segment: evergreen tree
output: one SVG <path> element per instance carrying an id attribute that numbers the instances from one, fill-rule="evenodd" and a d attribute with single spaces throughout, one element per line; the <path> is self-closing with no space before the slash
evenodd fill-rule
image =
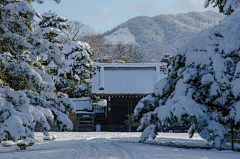
<path id="1" fill-rule="evenodd" d="M 50 129 L 48 122 L 52 122 L 55 120 L 58 127 L 60 128 L 72 129 L 72 124 L 68 117 L 69 112 L 75 112 L 75 104 L 68 98 L 57 98 L 54 92 L 55 89 L 52 77 L 44 72 L 44 66 L 41 65 L 40 56 L 43 52 L 50 54 L 53 51 L 48 49 L 52 46 L 56 52 L 54 58 L 62 68 L 67 69 L 65 58 L 59 58 L 60 52 L 58 45 L 51 43 L 43 38 L 42 34 L 35 30 L 32 26 L 36 12 L 26 1 L 4 0 L 0 0 L 0 41 L 1 45 L 0 60 L 0 108 L 0 140 L 10 139 L 17 140 L 23 137 L 34 137 L 33 129 L 36 125 L 40 126 L 45 135 L 48 135 L 47 131 Z"/>
<path id="2" fill-rule="evenodd" d="M 71 41 L 73 42 L 68 42 L 64 45 L 63 50 L 64 54 L 65 52 L 65 57 L 69 64 L 69 69 L 66 75 L 55 76 L 56 89 L 69 95 L 69 97 L 73 98 L 87 96 L 91 96 L 91 80 L 93 73 L 92 74 L 93 66 L 93 60 L 92 62 L 93 53 L 90 47 L 87 43 L 78 41 Z"/>
<path id="3" fill-rule="evenodd" d="M 91 95 L 91 84 L 90 79 L 92 76 L 92 70 L 93 66 L 92 61 L 93 52 L 90 49 L 89 44 L 81 42 L 74 41 L 76 42 L 67 42 L 64 46 L 63 50 L 60 52 L 61 58 L 65 58 L 68 69 L 66 70 L 61 69 L 61 65 L 57 65 L 55 59 L 50 57 L 57 51 L 53 49 L 46 59 L 42 62 L 46 67 L 48 73 L 54 76 L 54 80 L 56 88 L 56 91 L 62 95 L 64 95 L 63 92 L 68 96 L 72 98 L 78 97 L 89 96 Z M 43 32 L 43 34 L 45 39 L 52 43 L 58 43 L 59 48 L 62 49 L 61 43 L 56 40 L 57 36 L 58 36 L 62 29 L 69 29 L 68 25 L 64 24 L 67 20 L 66 18 L 58 16 L 56 13 L 46 12 L 42 14 L 42 19 L 39 23 L 40 28 L 36 30 Z M 50 50 L 54 47 L 50 46 Z"/>
<path id="4" fill-rule="evenodd" d="M 57 37 L 63 28 L 67 29 L 68 27 L 64 22 L 68 20 L 64 17 L 58 16 L 56 13 L 46 12 L 39 16 L 43 19 L 39 22 L 39 28 L 35 30 L 43 34 L 44 39 L 47 39 L 49 42 L 48 50 L 43 50 L 40 52 L 41 62 L 45 67 L 46 72 L 50 74 L 51 75 L 57 75 L 66 73 L 66 67 L 67 69 L 69 64 L 68 64 L 65 59 L 64 53 L 61 50 L 63 46 L 60 42 L 56 40 Z"/>
<path id="5" fill-rule="evenodd" d="M 240 6 L 240 4 L 239 0 L 206 0 L 204 6 L 205 8 L 209 6 L 209 4 L 213 4 L 213 7 L 217 7 L 219 8 L 219 12 L 222 13 L 227 14 L 225 15 L 230 15 L 236 8 Z"/>
<path id="6" fill-rule="evenodd" d="M 45 12 L 40 16 L 42 16 L 42 20 L 39 23 L 39 27 L 41 27 L 37 30 L 41 30 L 44 36 L 44 38 L 49 40 L 49 42 L 56 43 L 61 43 L 55 39 L 60 34 L 62 29 L 68 29 L 68 25 L 67 25 L 64 23 L 68 20 L 66 18 L 59 16 L 55 13 L 49 12 Z"/>
<path id="7" fill-rule="evenodd" d="M 239 52 L 240 48 L 240 36 L 239 32 L 240 20 L 240 8 L 239 6 L 232 14 L 218 25 L 203 30 L 188 43 L 179 50 L 178 54 L 173 58 L 172 69 L 168 76 L 155 84 L 155 93 L 160 99 L 153 100 L 152 102 L 159 102 L 159 106 L 152 111 L 145 113 L 141 119 L 140 122 L 139 130 L 144 129 L 141 138 L 142 143 L 150 136 L 154 139 L 157 134 L 156 132 L 164 126 L 183 121 L 183 124 L 191 126 L 188 132 L 191 138 L 196 131 L 202 137 L 208 141 L 213 141 L 214 146 L 220 149 L 223 143 L 231 141 L 231 132 L 229 131 L 232 120 L 235 128 L 239 124 L 240 120 L 240 75 L 240 56 Z M 136 115 L 139 111 L 139 103 L 134 112 Z"/>
<path id="8" fill-rule="evenodd" d="M 154 93 L 145 97 L 140 100 L 135 108 L 134 113 L 133 113 L 130 115 L 128 115 L 128 118 L 124 123 L 130 126 L 139 127 L 141 122 L 140 121 L 142 118 L 147 112 L 154 111 L 155 108 L 159 106 L 159 102 L 160 98 L 159 96 L 157 97 Z M 144 126 L 137 130 L 140 131 L 144 130 L 144 128 L 145 128 Z M 152 119 L 151 121 L 153 121 Z"/>

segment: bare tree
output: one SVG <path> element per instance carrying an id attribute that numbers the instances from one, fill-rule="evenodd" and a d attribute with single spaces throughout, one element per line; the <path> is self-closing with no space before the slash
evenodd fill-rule
<path id="1" fill-rule="evenodd" d="M 92 49 L 94 53 L 94 57 L 93 58 L 98 61 L 104 59 L 102 58 L 106 58 L 109 56 L 106 53 L 104 43 L 105 43 L 105 39 L 104 38 L 100 33 L 98 34 L 94 34 L 92 30 L 91 34 L 89 31 L 88 34 L 84 36 L 82 40 L 83 40 L 83 41 L 88 43 Z"/>
<path id="2" fill-rule="evenodd" d="M 140 51 L 140 47 L 137 45 L 131 43 L 127 45 L 127 55 L 132 63 L 137 63 L 144 62 L 142 61 L 144 56 L 142 52 Z"/>
<path id="3" fill-rule="evenodd" d="M 116 44 L 112 44 L 111 42 L 106 42 L 105 45 L 105 50 L 107 53 L 109 55 L 115 60 L 125 61 L 127 63 L 138 63 L 142 62 L 143 56 L 142 52 L 140 50 L 139 46 L 131 43 L 127 44 L 124 44 L 124 42 L 120 41 Z"/>
<path id="4" fill-rule="evenodd" d="M 92 49 L 94 53 L 94 55 L 93 59 L 100 62 L 106 62 L 110 63 L 114 61 L 115 60 L 119 60 L 124 61 L 127 63 L 137 63 L 142 62 L 143 56 L 143 55 L 138 46 L 131 43 L 129 44 L 125 44 L 124 42 L 120 41 L 116 44 L 112 44 L 111 42 L 107 42 L 101 33 L 96 33 L 88 26 L 78 21 L 70 21 L 66 22 L 69 27 L 69 29 L 65 29 L 61 31 L 63 32 L 58 36 L 58 40 L 62 43 L 64 44 L 68 41 L 74 41 L 78 40 L 83 41 L 88 43 Z"/>
<path id="5" fill-rule="evenodd" d="M 63 32 L 59 35 L 58 40 L 64 44 L 68 41 L 75 41 L 83 39 L 83 37 L 89 33 L 90 27 L 78 21 L 69 21 L 65 23 L 69 26 L 69 29 L 65 29 L 61 31 Z"/>

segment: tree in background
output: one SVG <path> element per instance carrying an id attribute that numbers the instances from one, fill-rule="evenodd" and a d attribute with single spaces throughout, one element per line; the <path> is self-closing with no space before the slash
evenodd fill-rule
<path id="1" fill-rule="evenodd" d="M 130 43 L 128 44 L 123 43 L 125 42 L 120 41 L 116 44 L 114 44 L 110 42 L 105 42 L 105 49 L 108 55 L 112 57 L 114 61 L 115 60 L 121 60 L 126 62 L 127 63 L 138 63 L 142 62 L 143 57 L 143 53 L 140 50 L 138 46 Z"/>
<path id="2" fill-rule="evenodd" d="M 60 42 L 64 44 L 68 42 L 69 41 L 82 41 L 83 38 L 84 40 L 84 36 L 88 34 L 90 29 L 90 27 L 78 21 L 69 21 L 65 23 L 68 25 L 68 28 L 62 30 L 62 32 L 59 36 L 58 38 Z"/>
<path id="3" fill-rule="evenodd" d="M 57 127 L 61 128 L 72 129 L 72 123 L 68 118 L 69 112 L 75 112 L 75 104 L 68 98 L 58 98 L 54 92 L 55 88 L 54 83 L 51 76 L 44 71 L 44 66 L 41 65 L 40 56 L 44 53 L 48 55 L 54 50 L 55 56 L 53 56 L 62 70 L 67 70 L 66 60 L 61 58 L 59 49 L 57 44 L 51 43 L 47 40 L 45 40 L 40 32 L 35 30 L 32 26 L 36 12 L 26 1 L 4 0 L 0 0 L 0 40 L 1 44 L 0 61 L 0 132 L 0 140 L 10 139 L 17 140 L 21 138 L 34 137 L 34 128 L 36 125 L 41 128 L 45 135 L 49 135 L 47 131 L 51 128 L 48 123 L 52 123 L 55 119 Z M 54 48 L 54 49 L 49 50 L 50 46 Z"/>
<path id="4" fill-rule="evenodd" d="M 111 42 L 106 42 L 105 38 L 99 33 L 95 33 L 91 28 L 84 24 L 80 22 L 76 21 L 71 21 L 67 22 L 68 28 L 67 29 L 63 29 L 61 34 L 57 37 L 58 40 L 64 44 L 68 42 L 69 41 L 83 41 L 89 44 L 92 49 L 94 53 L 93 59 L 99 62 L 106 63 L 110 63 L 116 60 L 119 60 L 124 61 L 128 63 L 137 63 L 142 62 L 143 55 L 140 50 L 138 46 L 133 44 L 125 44 L 121 41 L 116 44 L 112 44 Z"/>
<path id="5" fill-rule="evenodd" d="M 139 124 L 138 130 L 144 130 L 141 137 L 142 143 L 150 136 L 155 139 L 157 133 L 162 127 L 181 122 L 186 125 L 191 126 L 188 131 L 190 138 L 197 132 L 200 136 L 208 141 L 213 141 L 213 145 L 219 149 L 226 142 L 233 140 L 233 132 L 229 131 L 231 126 L 237 128 L 240 121 L 240 89 L 239 85 L 240 81 L 240 56 L 239 52 L 240 48 L 240 43 L 238 39 L 240 38 L 239 29 L 240 8 L 238 6 L 232 14 L 218 25 L 203 30 L 180 50 L 177 55 L 173 58 L 172 69 L 168 76 L 155 84 L 155 90 L 154 94 L 160 98 L 152 98 L 152 95 L 148 95 L 144 101 L 139 102 L 135 109 L 131 119 L 135 119 L 134 117 L 142 116 L 142 119 L 137 118 L 134 122 Z M 144 110 L 159 101 L 159 106 L 152 111 L 144 112 Z M 150 103 L 145 106 L 142 104 L 143 102 Z M 238 129 L 235 129 L 235 133 L 239 133 Z"/>
<path id="6" fill-rule="evenodd" d="M 97 61 L 100 61 L 108 57 L 107 53 L 106 55 L 105 46 L 105 41 L 104 37 L 100 34 L 95 34 L 92 32 L 88 32 L 87 35 L 84 36 L 82 40 L 88 43 L 91 47 L 94 53 L 93 59 Z"/>

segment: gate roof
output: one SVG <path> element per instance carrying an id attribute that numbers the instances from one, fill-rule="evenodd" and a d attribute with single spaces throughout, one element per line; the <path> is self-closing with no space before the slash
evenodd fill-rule
<path id="1" fill-rule="evenodd" d="M 107 95 L 116 94 L 148 94 L 154 92 L 154 84 L 160 80 L 162 78 L 166 77 L 166 70 L 167 64 L 165 63 L 132 63 L 128 64 L 110 63 L 96 63 L 94 64 L 97 68 L 96 74 L 93 77 L 92 82 L 92 93 L 95 94 L 109 94 Z"/>

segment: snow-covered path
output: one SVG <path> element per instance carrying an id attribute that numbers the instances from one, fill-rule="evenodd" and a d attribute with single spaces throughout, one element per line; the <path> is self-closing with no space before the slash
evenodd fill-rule
<path id="1" fill-rule="evenodd" d="M 181 158 L 188 159 L 239 159 L 240 157 L 240 152 L 233 152 L 229 150 L 219 151 L 215 149 L 208 150 L 204 149 L 193 149 L 177 148 L 165 146 L 153 145 L 154 144 L 152 140 L 148 141 L 153 144 L 146 144 L 138 143 L 140 133 L 104 133 L 106 132 L 96 133 L 93 132 L 89 133 L 83 133 L 63 132 L 65 133 L 57 132 L 51 133 L 51 135 L 56 135 L 59 137 L 54 141 L 42 141 L 43 133 L 36 133 L 36 139 L 40 140 L 32 146 L 28 146 L 26 150 L 19 150 L 17 146 L 8 147 L 8 148 L 0 146 L 0 158 L 4 158 L 11 159 L 15 158 L 20 159 L 46 159 L 51 158 L 72 159 L 142 159 L 177 159 Z M 162 141 L 169 142 L 178 142 L 192 144 L 205 144 L 207 143 L 198 136 L 197 136 L 192 139 L 187 138 L 188 134 L 180 134 L 176 133 L 172 134 L 168 133 L 161 133 L 154 142 L 158 142 Z"/>

